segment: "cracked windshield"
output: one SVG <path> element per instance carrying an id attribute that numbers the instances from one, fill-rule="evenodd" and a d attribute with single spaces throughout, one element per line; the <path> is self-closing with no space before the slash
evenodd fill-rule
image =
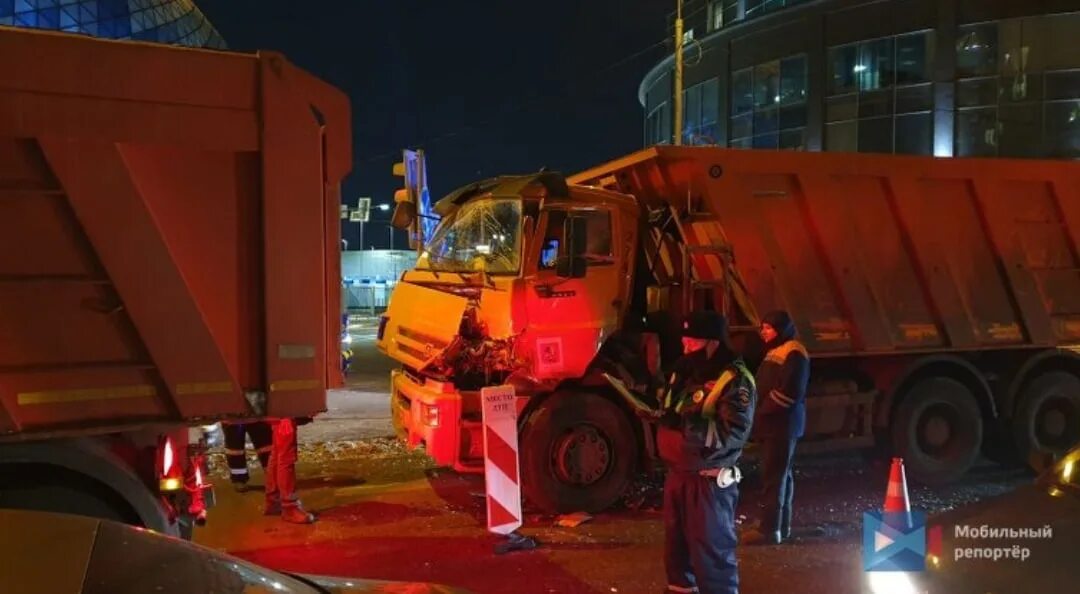
<path id="1" fill-rule="evenodd" d="M 521 201 L 516 199 L 491 200 L 487 199 L 467 203 L 439 226 L 427 248 L 429 268 L 437 271 L 462 272 L 483 270 L 489 273 L 500 274 L 517 273 L 519 265 L 519 245 L 521 221 Z"/>

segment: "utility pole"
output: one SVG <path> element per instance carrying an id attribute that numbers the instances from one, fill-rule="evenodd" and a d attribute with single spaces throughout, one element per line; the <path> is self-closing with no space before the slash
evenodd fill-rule
<path id="1" fill-rule="evenodd" d="M 683 128 L 683 58 L 684 34 L 683 29 L 684 25 L 682 17 L 683 0 L 677 0 L 677 17 L 675 23 L 675 60 L 674 83 L 674 145 L 678 146 L 682 144 Z"/>

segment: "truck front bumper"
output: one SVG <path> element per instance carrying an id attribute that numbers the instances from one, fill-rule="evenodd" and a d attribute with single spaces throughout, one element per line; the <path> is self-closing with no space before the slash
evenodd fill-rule
<path id="1" fill-rule="evenodd" d="M 479 419 L 472 420 L 463 418 L 463 395 L 455 390 L 447 389 L 446 385 L 417 378 L 402 370 L 393 370 L 391 374 L 391 409 L 393 424 L 398 437 L 407 443 L 410 448 L 424 446 L 426 452 L 438 465 L 451 467 L 460 472 L 478 472 L 482 470 L 482 445 Z"/>

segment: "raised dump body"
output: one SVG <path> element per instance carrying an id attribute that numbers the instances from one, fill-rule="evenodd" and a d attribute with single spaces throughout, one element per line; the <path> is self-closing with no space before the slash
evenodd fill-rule
<path id="1" fill-rule="evenodd" d="M 244 393 L 267 393 L 268 415 L 308 415 L 324 409 L 326 385 L 340 379 L 336 354 L 339 323 L 338 186 L 351 164 L 347 97 L 273 54 L 247 55 L 100 41 L 77 37 L 0 29 L 0 326 L 0 435 L 139 421 L 186 421 L 253 414 Z"/>
<path id="2" fill-rule="evenodd" d="M 952 479 L 975 458 L 983 441 L 991 452 L 1002 454 L 1001 437 L 1017 442 L 1025 455 L 1059 454 L 1080 439 L 1080 368 L 1075 351 L 1080 344 L 1080 164 L 1063 161 L 948 159 L 884 155 L 750 151 L 709 148 L 654 147 L 571 177 L 570 182 L 632 194 L 654 214 L 669 211 L 650 231 L 646 248 L 655 277 L 649 289 L 651 306 L 682 314 L 711 300 L 738 324 L 756 324 L 758 315 L 774 308 L 790 311 L 814 361 L 808 450 L 887 442 L 910 457 L 915 476 L 928 480 Z"/>
<path id="3" fill-rule="evenodd" d="M 912 479 L 943 483 L 964 474 L 981 452 L 1042 462 L 1080 441 L 1080 263 L 1076 244 L 1080 221 L 1080 165 L 1069 162 L 943 159 L 881 155 L 730 150 L 710 147 L 654 147 L 566 179 L 550 172 L 482 181 L 448 195 L 435 208 L 443 218 L 420 257 L 398 286 L 380 330 L 379 347 L 403 364 L 392 376 L 392 406 L 400 434 L 413 445 L 423 444 L 437 462 L 476 471 L 481 453 L 478 389 L 493 384 L 513 384 L 520 399 L 523 488 L 540 507 L 556 510 L 600 509 L 617 500 L 642 460 L 653 454 L 652 428 L 641 424 L 602 376 L 606 372 L 648 394 L 655 385 L 655 372 L 679 354 L 671 322 L 695 308 L 712 307 L 729 315 L 736 345 L 754 365 L 763 353 L 756 329 L 760 314 L 777 307 L 790 311 L 813 358 L 804 452 L 877 446 L 903 456 Z M 406 201 L 398 208 L 404 225 L 415 206 Z"/>
<path id="4" fill-rule="evenodd" d="M 0 443 L 52 438 L 139 430 L 145 426 L 179 427 L 226 418 L 303 416 L 325 411 L 326 389 L 340 382 L 338 347 L 340 327 L 339 186 L 352 164 L 348 98 L 274 53 L 239 54 L 123 42 L 0 27 Z M 0 472 L 12 447 L 0 445 Z"/>
<path id="5" fill-rule="evenodd" d="M 694 281 L 722 280 L 723 260 L 729 254 L 749 301 L 744 318 L 778 307 L 792 312 L 803 339 L 815 356 L 1065 346 L 1080 342 L 1080 268 L 1076 240 L 1080 227 L 1080 165 L 1069 162 L 941 159 L 854 154 L 783 153 L 696 148 L 657 147 L 571 177 L 569 182 L 606 187 L 634 195 L 650 208 L 671 206 L 694 213 L 682 223 Z M 661 250 L 665 276 L 677 278 L 680 260 Z"/>

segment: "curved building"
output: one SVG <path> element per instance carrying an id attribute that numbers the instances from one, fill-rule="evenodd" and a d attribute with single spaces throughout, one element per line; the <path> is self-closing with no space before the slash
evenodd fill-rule
<path id="1" fill-rule="evenodd" d="M 1080 157 L 1080 3 L 1076 0 L 761 0 L 686 0 L 684 7 L 686 38 L 684 81 L 684 143 L 749 148 L 875 152 L 947 156 Z M 639 99 L 645 109 L 645 145 L 671 142 L 673 133 L 673 54 L 651 69 L 639 87 Z"/>
<path id="2" fill-rule="evenodd" d="M 0 25 L 57 30 L 114 39 L 126 39 L 219 49 L 226 49 L 224 39 L 191 0 L 0 0 Z"/>

